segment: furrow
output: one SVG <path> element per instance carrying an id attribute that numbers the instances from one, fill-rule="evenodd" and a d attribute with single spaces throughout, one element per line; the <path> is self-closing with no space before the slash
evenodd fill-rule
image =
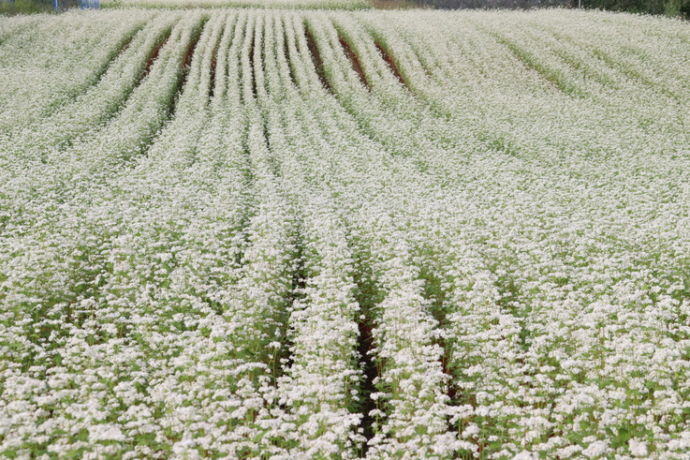
<path id="1" fill-rule="evenodd" d="M 305 34 L 306 41 L 313 67 L 322 85 L 328 92 L 332 92 L 332 88 L 326 75 L 320 51 L 314 39 L 314 36 L 309 27 L 305 24 L 303 29 Z"/>
<path id="2" fill-rule="evenodd" d="M 273 125 L 272 131 L 277 151 L 281 154 L 281 173 L 292 201 L 299 207 L 303 220 L 301 227 L 303 282 L 299 287 L 300 294 L 290 316 L 291 345 L 292 355 L 278 388 L 286 408 L 281 420 L 291 427 L 278 443 L 281 454 L 293 457 L 359 458 L 366 443 L 369 427 L 361 420 L 367 418 L 369 409 L 369 379 L 363 375 L 360 363 L 362 338 L 359 334 L 359 325 L 363 323 L 360 305 L 356 300 L 355 270 L 343 226 L 335 208 L 336 203 L 327 198 L 327 190 L 312 195 L 311 189 L 320 185 L 314 181 L 310 155 L 314 150 L 318 126 L 304 124 L 299 88 L 295 87 L 287 69 L 290 64 L 282 40 L 285 35 L 277 26 L 274 30 L 275 45 L 267 48 L 268 87 L 279 90 L 284 97 L 274 99 L 271 113 L 281 113 L 281 123 Z M 371 361 L 371 356 L 364 356 L 364 361 Z M 294 56 L 291 63 L 296 64 L 298 57 Z"/>
<path id="3" fill-rule="evenodd" d="M 339 34 L 338 37 L 338 41 L 345 55 L 350 62 L 361 83 L 368 89 L 370 89 L 370 85 L 364 72 L 361 64 L 358 57 L 352 49 L 349 43 L 343 36 Z"/>
<path id="4" fill-rule="evenodd" d="M 8 165 L 8 171 L 19 170 L 37 159 L 46 162 L 46 157 L 51 151 L 68 148 L 73 144 L 78 142 L 80 137 L 87 135 L 96 135 L 108 120 L 115 118 L 131 94 L 141 83 L 143 68 L 137 61 L 143 58 L 143 53 L 155 46 L 155 42 L 170 34 L 170 18 L 162 18 L 161 21 L 151 23 L 134 38 L 135 43 L 114 62 L 98 83 L 71 103 L 63 106 L 59 112 L 44 120 L 41 132 L 37 133 L 30 127 L 7 138 L 7 156 L 13 159 Z"/>
<path id="5" fill-rule="evenodd" d="M 399 69 L 395 59 L 389 51 L 385 47 L 381 42 L 377 41 L 375 43 L 376 48 L 379 52 L 393 74 L 398 80 L 400 84 L 409 89 L 409 86 L 403 77 Z"/>

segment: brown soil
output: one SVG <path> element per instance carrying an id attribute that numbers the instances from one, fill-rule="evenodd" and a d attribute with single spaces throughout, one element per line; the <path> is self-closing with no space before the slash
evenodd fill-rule
<path id="1" fill-rule="evenodd" d="M 345 54 L 350 61 L 354 69 L 363 85 L 369 90 L 370 86 L 362 67 L 358 57 L 352 49 L 347 41 L 343 37 L 339 36 L 339 42 L 345 53 Z"/>
<path id="2" fill-rule="evenodd" d="M 326 77 L 324 68 L 322 58 L 319 51 L 311 32 L 305 23 L 305 36 L 310 54 L 311 59 L 316 71 L 316 72 L 323 87 L 330 92 L 332 92 L 332 88 Z"/>
<path id="3" fill-rule="evenodd" d="M 171 31 L 169 30 L 163 38 L 152 50 L 147 59 L 144 73 L 143 75 L 144 77 L 148 75 L 155 61 L 158 57 L 160 53 L 160 50 L 164 47 L 168 40 L 170 36 Z"/>
<path id="4" fill-rule="evenodd" d="M 210 66 L 210 73 L 208 93 L 209 101 L 213 98 L 215 93 L 216 79 L 217 55 L 218 48 L 216 47 L 213 52 L 213 54 Z"/>
<path id="5" fill-rule="evenodd" d="M 375 42 L 375 45 L 379 52 L 382 56 L 385 61 L 393 74 L 394 74 L 401 84 L 409 89 L 409 86 L 402 76 L 397 65 L 395 61 L 392 57 L 379 42 Z"/>

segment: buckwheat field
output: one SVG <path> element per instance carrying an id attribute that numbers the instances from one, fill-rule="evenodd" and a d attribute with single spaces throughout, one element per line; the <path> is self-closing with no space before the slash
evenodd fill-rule
<path id="1" fill-rule="evenodd" d="M 8 458 L 469 459 L 690 458 L 690 25 L 682 20 L 571 10 L 542 10 L 530 12 L 352 11 L 367 2 L 332 0 L 347 10 L 253 9 L 128 9 L 0 18 L 0 456 Z M 317 0 L 276 0 L 271 7 L 316 6 Z"/>

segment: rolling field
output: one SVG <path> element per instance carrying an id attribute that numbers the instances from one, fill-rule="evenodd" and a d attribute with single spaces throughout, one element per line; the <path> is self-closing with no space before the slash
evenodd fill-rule
<path id="1" fill-rule="evenodd" d="M 379 459 L 686 458 L 690 449 L 690 24 L 670 19 L 577 11 L 500 12 L 229 10 L 161 10 L 147 9 L 0 18 L 0 368 L 0 456 L 11 458 L 174 458 Z"/>

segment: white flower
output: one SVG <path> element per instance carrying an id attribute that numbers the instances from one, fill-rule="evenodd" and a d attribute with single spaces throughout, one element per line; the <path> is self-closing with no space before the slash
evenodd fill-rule
<path id="1" fill-rule="evenodd" d="M 124 441 L 125 437 L 117 425 L 107 424 L 97 424 L 89 427 L 89 442 L 108 441 Z"/>
<path id="2" fill-rule="evenodd" d="M 596 458 L 601 457 L 607 452 L 608 448 L 608 443 L 604 441 L 595 441 L 590 444 L 582 451 L 583 455 L 584 455 L 590 458 Z"/>
<path id="3" fill-rule="evenodd" d="M 637 441 L 633 439 L 631 439 L 628 444 L 629 444 L 630 453 L 636 457 L 644 457 L 648 455 L 648 452 L 646 443 Z"/>

